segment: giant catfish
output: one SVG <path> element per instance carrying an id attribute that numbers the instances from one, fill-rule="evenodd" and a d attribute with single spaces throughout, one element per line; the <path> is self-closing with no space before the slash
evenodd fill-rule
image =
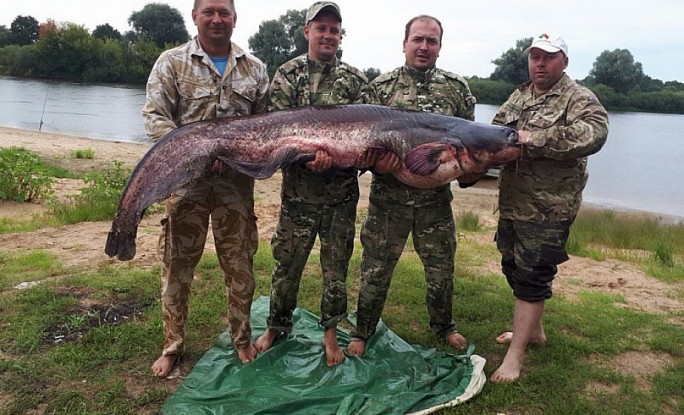
<path id="1" fill-rule="evenodd" d="M 105 247 L 106 255 L 128 261 L 134 257 L 137 228 L 145 209 L 152 204 L 165 198 L 177 189 L 206 174 L 215 160 L 220 160 L 237 170 L 257 179 L 269 178 L 280 168 L 313 160 L 317 150 L 324 149 L 334 158 L 334 167 L 350 168 L 365 151 L 372 148 L 396 153 L 404 163 L 395 175 L 402 183 L 419 188 L 430 188 L 449 183 L 463 176 L 468 177 L 486 172 L 490 167 L 513 160 L 520 155 L 517 132 L 510 128 L 469 121 L 454 117 L 373 105 L 340 105 L 336 106 L 312 106 L 242 117 L 214 119 L 187 124 L 168 133 L 152 146 L 135 167 L 122 195 Z"/>

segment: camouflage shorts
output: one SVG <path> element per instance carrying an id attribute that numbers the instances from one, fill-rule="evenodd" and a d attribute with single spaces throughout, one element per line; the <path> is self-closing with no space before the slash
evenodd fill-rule
<path id="1" fill-rule="evenodd" d="M 498 227 L 495 239 L 502 257 L 501 262 L 503 272 L 516 298 L 530 302 L 534 302 L 552 298 L 552 283 L 557 271 L 557 265 L 563 263 L 569 259 L 565 249 L 569 234 L 571 222 L 566 221 L 547 224 L 536 222 L 529 222 L 499 219 Z"/>

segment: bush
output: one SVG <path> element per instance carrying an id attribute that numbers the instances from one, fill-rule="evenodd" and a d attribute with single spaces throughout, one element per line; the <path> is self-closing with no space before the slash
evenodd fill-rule
<path id="1" fill-rule="evenodd" d="M 0 74 L 6 75 L 9 74 L 12 67 L 17 58 L 17 54 L 18 54 L 21 47 L 17 45 L 9 45 L 4 47 L 0 48 Z"/>
<path id="2" fill-rule="evenodd" d="M 8 148 L 0 149 L 0 169 L 3 173 L 0 177 L 0 199 L 5 200 L 12 200 L 20 203 L 33 201 L 39 198 L 50 195 L 53 192 L 51 188 L 53 181 L 39 156 L 22 148 L 12 147 Z"/>

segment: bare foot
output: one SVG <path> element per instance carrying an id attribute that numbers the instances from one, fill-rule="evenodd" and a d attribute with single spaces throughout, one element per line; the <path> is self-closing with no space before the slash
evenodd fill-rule
<path id="1" fill-rule="evenodd" d="M 501 344 L 509 344 L 513 337 L 513 332 L 507 331 L 499 335 L 496 339 L 496 343 Z M 545 334 L 542 332 L 541 334 L 537 334 L 530 338 L 529 343 L 533 344 L 540 345 L 544 344 L 547 340 Z"/>
<path id="2" fill-rule="evenodd" d="M 256 358 L 257 352 L 256 348 L 251 343 L 246 347 L 236 348 L 240 361 L 244 364 L 251 362 Z"/>
<path id="3" fill-rule="evenodd" d="M 363 357 L 365 350 L 366 342 L 359 338 L 352 338 L 349 343 L 346 350 L 349 355 L 359 357 Z"/>
<path id="4" fill-rule="evenodd" d="M 513 332 L 511 331 L 506 331 L 499 335 L 496 339 L 496 343 L 501 344 L 507 344 L 511 342 L 513 336 Z"/>
<path id="5" fill-rule="evenodd" d="M 167 355 L 162 355 L 155 361 L 151 367 L 151 369 L 154 375 L 160 378 L 166 378 L 170 373 L 178 360 L 178 355 L 169 354 Z"/>
<path id="6" fill-rule="evenodd" d="M 339 346 L 336 335 L 336 327 L 330 327 L 326 328 L 324 336 L 324 343 L 323 341 L 325 352 L 327 365 L 331 367 L 338 365 L 344 361 L 345 356 L 342 350 Z"/>
<path id="7" fill-rule="evenodd" d="M 465 350 L 468 345 L 468 340 L 464 336 L 457 332 L 452 332 L 447 335 L 446 340 L 451 346 L 457 349 L 461 350 Z"/>
<path id="8" fill-rule="evenodd" d="M 507 353 L 501 365 L 490 377 L 490 381 L 497 383 L 509 383 L 517 381 L 519 379 L 522 368 L 522 359 Z"/>
<path id="9" fill-rule="evenodd" d="M 254 347 L 258 353 L 264 352 L 271 348 L 272 344 L 277 339 L 280 334 L 279 330 L 267 328 L 262 335 L 258 337 L 254 344 Z"/>

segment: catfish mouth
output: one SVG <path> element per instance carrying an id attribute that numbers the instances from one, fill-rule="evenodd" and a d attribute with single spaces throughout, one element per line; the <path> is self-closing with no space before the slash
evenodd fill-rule
<path id="1" fill-rule="evenodd" d="M 506 145 L 498 148 L 486 147 L 488 148 L 481 148 L 471 152 L 464 152 L 467 154 L 462 154 L 464 160 L 469 160 L 470 163 L 463 162 L 459 157 L 459 164 L 462 169 L 466 169 L 468 164 L 473 162 L 482 166 L 487 165 L 503 163 L 519 158 L 522 153 L 522 148 L 519 134 L 517 130 L 511 129 L 506 136 Z"/>

